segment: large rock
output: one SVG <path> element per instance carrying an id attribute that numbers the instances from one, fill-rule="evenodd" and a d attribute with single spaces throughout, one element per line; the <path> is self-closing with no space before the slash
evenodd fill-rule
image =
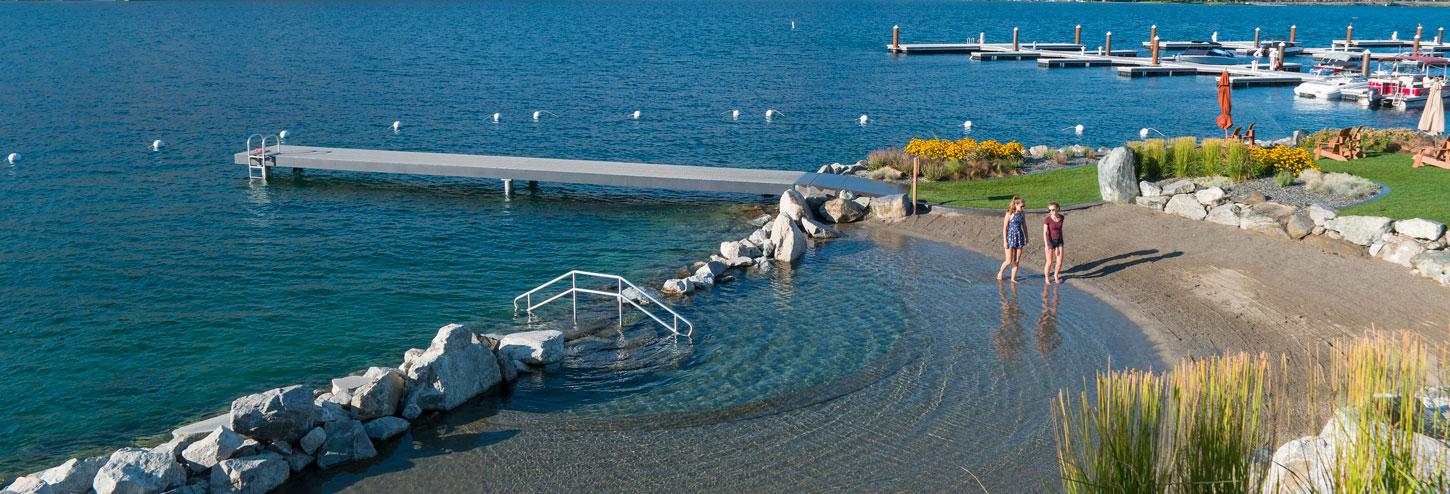
<path id="1" fill-rule="evenodd" d="M 783 215 L 778 218 L 772 228 L 771 239 L 774 246 L 774 259 L 781 262 L 792 263 L 802 258 L 806 249 L 806 236 L 796 225 L 796 223 Z"/>
<path id="2" fill-rule="evenodd" d="M 326 424 L 326 439 L 317 452 L 317 463 L 318 467 L 325 470 L 345 463 L 374 457 L 377 453 L 362 423 L 356 420 L 345 419 Z"/>
<path id="3" fill-rule="evenodd" d="M 1332 220 L 1338 215 L 1335 211 L 1316 204 L 1312 204 L 1305 210 L 1310 217 L 1314 222 L 1316 226 L 1324 227 L 1328 221 Z"/>
<path id="4" fill-rule="evenodd" d="M 1368 246 L 1381 240 L 1383 235 L 1391 230 L 1392 219 L 1384 217 L 1360 216 L 1339 216 L 1328 222 L 1326 228 L 1336 231 L 1346 240 L 1362 246 Z"/>
<path id="5" fill-rule="evenodd" d="M 1255 213 L 1270 217 L 1280 222 L 1287 222 L 1288 218 L 1297 212 L 1297 208 L 1286 204 L 1270 201 L 1251 204 L 1250 209 Z"/>
<path id="6" fill-rule="evenodd" d="M 1163 195 L 1163 189 L 1152 182 L 1146 181 L 1139 181 L 1139 197 L 1150 196 L 1158 196 Z"/>
<path id="7" fill-rule="evenodd" d="M 390 439 L 408 430 L 411 424 L 408 421 L 398 417 L 387 416 L 379 418 L 368 422 L 365 426 L 366 435 L 371 439 L 381 441 Z"/>
<path id="8" fill-rule="evenodd" d="M 229 428 L 237 433 L 262 441 L 293 441 L 305 434 L 318 419 L 320 412 L 318 406 L 314 403 L 312 390 L 299 385 L 275 389 L 242 397 L 232 401 Z"/>
<path id="9" fill-rule="evenodd" d="M 1117 147 L 1099 161 L 1098 168 L 1098 183 L 1102 200 L 1120 204 L 1132 203 L 1139 192 L 1139 186 L 1136 179 L 1135 158 L 1132 150 L 1126 147 Z"/>
<path id="10" fill-rule="evenodd" d="M 1250 210 L 1241 212 L 1239 227 L 1242 229 L 1262 233 L 1281 238 L 1287 238 L 1289 237 L 1282 223 L 1272 217 Z"/>
<path id="11" fill-rule="evenodd" d="M 407 404 L 414 404 L 421 410 L 450 410 L 472 398 L 498 385 L 502 379 L 494 352 L 489 347 L 475 342 L 472 334 L 460 325 L 452 324 L 440 329 L 424 352 L 404 366 L 411 387 L 407 397 Z"/>
<path id="12" fill-rule="evenodd" d="M 1438 240 L 1444 232 L 1446 227 L 1443 223 L 1419 218 L 1405 220 L 1401 220 L 1393 222 L 1393 230 L 1397 233 L 1423 240 Z"/>
<path id="13" fill-rule="evenodd" d="M 1316 226 L 1315 222 L 1307 212 L 1301 211 L 1288 218 L 1285 225 L 1286 230 L 1289 237 L 1298 240 L 1312 234 Z"/>
<path id="14" fill-rule="evenodd" d="M 3 489 L 0 493 L 7 494 L 55 494 L 59 492 L 47 483 L 36 476 L 24 476 L 16 479 Z M 87 492 L 83 490 L 82 493 Z"/>
<path id="15" fill-rule="evenodd" d="M 1426 251 L 1420 243 L 1411 237 L 1397 235 L 1383 243 L 1376 255 L 1380 259 L 1407 267 L 1413 267 L 1411 261 L 1416 256 Z"/>
<path id="16" fill-rule="evenodd" d="M 403 376 L 399 370 L 391 368 L 379 367 L 372 367 L 364 375 L 365 383 L 353 391 L 350 404 L 352 413 L 359 419 L 364 420 L 380 417 L 394 415 L 397 411 L 399 402 L 404 393 L 406 384 Z"/>
<path id="17" fill-rule="evenodd" d="M 101 467 L 107 462 L 108 457 L 94 457 L 85 459 L 72 458 L 58 466 L 37 473 L 32 476 L 44 483 L 48 492 L 55 494 L 82 494 L 88 492 L 92 487 L 96 476 Z"/>
<path id="18" fill-rule="evenodd" d="M 1191 194 L 1179 194 L 1172 197 L 1165 206 L 1165 212 L 1176 215 L 1195 220 L 1202 220 L 1206 218 L 1206 211 L 1203 205 Z"/>
<path id="19" fill-rule="evenodd" d="M 194 472 L 202 472 L 214 466 L 220 461 L 230 458 L 242 445 L 244 438 L 226 427 L 219 427 L 208 435 L 188 446 L 181 454 L 184 462 L 189 469 Z"/>
<path id="20" fill-rule="evenodd" d="M 186 468 L 165 452 L 136 448 L 122 448 L 112 453 L 103 466 L 99 468 L 91 487 L 99 494 L 145 494 L 162 492 L 180 486 L 185 483 L 187 475 Z"/>
<path id="21" fill-rule="evenodd" d="M 506 335 L 500 340 L 499 352 L 507 358 L 533 365 L 546 365 L 559 362 L 564 357 L 564 336 L 562 332 L 555 330 L 540 330 L 514 333 Z"/>
<path id="22" fill-rule="evenodd" d="M 700 268 L 696 269 L 695 274 L 701 276 L 707 276 L 713 278 L 718 277 L 726 272 L 727 267 L 725 263 L 718 261 L 712 260 L 702 264 Z"/>
<path id="23" fill-rule="evenodd" d="M 772 215 L 767 214 L 763 214 L 763 215 L 756 217 L 749 221 L 749 224 L 756 227 L 762 227 L 770 223 L 773 219 Z"/>
<path id="24" fill-rule="evenodd" d="M 1227 203 L 1216 206 L 1209 210 L 1205 218 L 1206 221 L 1218 224 L 1234 227 L 1238 227 L 1240 222 L 1239 217 L 1239 212 L 1240 208 L 1237 204 L 1231 203 Z"/>
<path id="25" fill-rule="evenodd" d="M 1337 455 L 1333 441 L 1323 437 L 1312 436 L 1296 439 L 1282 446 L 1274 453 L 1260 491 L 1263 494 L 1304 494 L 1330 492 L 1334 491 L 1333 473 Z"/>
<path id="26" fill-rule="evenodd" d="M 1450 251 L 1445 251 L 1427 251 L 1412 257 L 1410 262 L 1413 267 L 1420 272 L 1422 276 L 1434 279 L 1450 286 Z"/>
<path id="27" fill-rule="evenodd" d="M 1169 199 L 1169 196 L 1142 196 L 1135 198 L 1135 203 L 1141 206 L 1147 207 L 1155 210 L 1162 211 L 1165 207 Z"/>
<path id="28" fill-rule="evenodd" d="M 1167 196 L 1182 194 L 1191 194 L 1195 192 L 1196 188 L 1196 184 L 1190 180 L 1183 179 L 1166 184 L 1162 188 L 1162 194 Z"/>
<path id="29" fill-rule="evenodd" d="M 1197 201 L 1203 205 L 1210 208 L 1218 205 L 1224 202 L 1227 198 L 1227 194 L 1222 188 L 1216 187 L 1210 187 L 1195 192 L 1194 195 Z"/>
<path id="30" fill-rule="evenodd" d="M 693 285 L 684 279 L 671 279 L 666 281 L 665 281 L 661 288 L 662 293 L 670 295 L 689 295 L 693 290 Z"/>
<path id="31" fill-rule="evenodd" d="M 802 194 L 794 189 L 787 189 L 781 196 L 779 202 L 779 207 L 780 215 L 798 221 L 807 214 L 807 210 L 805 199 Z"/>
<path id="32" fill-rule="evenodd" d="M 869 209 L 870 213 L 873 217 L 885 220 L 901 220 L 913 213 L 912 205 L 908 197 L 904 194 L 894 194 L 885 196 L 876 197 L 869 199 Z M 775 238 L 773 229 L 771 238 Z"/>
<path id="33" fill-rule="evenodd" d="M 264 494 L 278 487 L 286 481 L 291 471 L 288 461 L 281 455 L 269 451 L 254 456 L 230 459 L 222 461 L 211 471 L 210 486 L 212 494 Z"/>
<path id="34" fill-rule="evenodd" d="M 800 222 L 802 229 L 810 238 L 823 239 L 827 239 L 838 238 L 841 233 L 816 221 L 808 218 L 803 218 Z"/>
<path id="35" fill-rule="evenodd" d="M 867 208 L 854 201 L 841 198 L 836 198 L 825 201 L 818 210 L 819 215 L 824 221 L 837 224 L 856 222 L 864 218 L 867 212 Z"/>
<path id="36" fill-rule="evenodd" d="M 311 430 L 298 441 L 298 445 L 301 451 L 309 455 L 314 454 L 317 450 L 326 441 L 326 433 L 323 427 L 316 427 Z"/>

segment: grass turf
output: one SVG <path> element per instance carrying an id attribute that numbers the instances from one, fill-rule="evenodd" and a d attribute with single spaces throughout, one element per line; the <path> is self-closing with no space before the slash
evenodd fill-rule
<path id="1" fill-rule="evenodd" d="M 1365 204 L 1343 209 L 1339 213 L 1343 215 L 1383 216 L 1398 219 L 1423 218 L 1450 224 L 1450 170 L 1432 167 L 1411 168 L 1412 156 L 1404 154 L 1385 154 L 1347 162 L 1320 160 L 1319 165 L 1324 172 L 1342 172 L 1357 175 L 1389 186 L 1390 192 L 1378 200 Z"/>
<path id="2" fill-rule="evenodd" d="M 1022 195 L 1029 208 L 1043 208 L 1050 202 L 1057 202 L 1064 206 L 1094 202 L 1100 200 L 1097 179 L 1096 164 L 1030 175 L 971 181 L 956 181 L 921 183 L 918 187 L 918 198 L 931 203 L 961 207 L 1005 209 L 1013 195 Z"/>

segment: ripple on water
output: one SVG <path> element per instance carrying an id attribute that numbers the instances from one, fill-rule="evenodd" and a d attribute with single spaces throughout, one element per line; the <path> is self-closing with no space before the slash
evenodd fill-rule
<path id="1" fill-rule="evenodd" d="M 926 241 L 858 228 L 851 238 L 817 246 L 799 268 L 746 278 L 680 307 L 697 325 L 695 341 L 682 341 L 671 356 L 614 374 L 604 362 L 633 358 L 626 353 L 570 351 L 570 364 L 517 384 L 510 394 L 419 426 L 385 458 L 368 468 L 297 482 L 292 489 L 416 492 L 461 489 L 486 481 L 491 489 L 626 491 L 940 490 L 974 486 L 967 469 L 992 489 L 1050 486 L 1055 470 L 1048 409 L 1059 388 L 1079 385 L 1097 368 L 1152 364 L 1151 350 L 1132 324 L 1104 304 L 1071 286 L 1052 287 L 1033 282 L 999 285 L 992 279 L 994 260 Z"/>

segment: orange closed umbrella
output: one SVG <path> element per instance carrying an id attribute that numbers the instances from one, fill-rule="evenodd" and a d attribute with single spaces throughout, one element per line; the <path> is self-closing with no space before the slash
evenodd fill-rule
<path id="1" fill-rule="evenodd" d="M 1231 86 L 1229 73 L 1225 69 L 1218 79 L 1217 90 L 1218 88 L 1218 102 L 1222 113 L 1217 117 L 1217 126 L 1224 129 L 1226 137 L 1228 131 L 1233 125 L 1233 120 L 1231 114 L 1232 109 L 1231 92 Z"/>

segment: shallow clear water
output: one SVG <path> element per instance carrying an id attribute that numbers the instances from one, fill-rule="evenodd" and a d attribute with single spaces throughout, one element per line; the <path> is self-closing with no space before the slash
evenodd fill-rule
<path id="1" fill-rule="evenodd" d="M 1107 366 L 1151 367 L 1143 338 L 1128 320 L 1072 286 L 1049 286 L 1037 281 L 1000 285 L 992 278 L 995 261 L 939 244 L 876 231 L 854 230 L 850 239 L 819 246 L 795 272 L 783 270 L 717 294 L 708 311 L 697 302 L 686 307 L 707 322 L 691 357 L 640 392 L 615 394 L 577 387 L 570 383 L 619 380 L 617 372 L 567 367 L 521 383 L 508 395 L 479 402 L 417 426 L 373 463 L 293 482 L 292 491 L 447 492 L 476 489 L 505 491 L 762 492 L 849 490 L 855 492 L 935 492 L 975 488 L 967 469 L 994 492 L 1048 491 L 1056 473 L 1049 410 L 1058 389 L 1080 387 L 1084 377 Z M 794 310 L 762 323 L 732 312 L 744 308 L 779 305 L 785 299 Z M 891 283 L 863 283 L 889 277 Z M 563 404 L 592 400 L 574 408 Z"/>
<path id="2" fill-rule="evenodd" d="M 77 453 L 115 447 L 219 410 L 238 394 L 293 382 L 317 383 L 371 364 L 390 364 L 445 323 L 511 324 L 510 297 L 571 267 L 617 272 L 653 284 L 733 235 L 754 198 L 550 186 L 505 203 L 495 182 L 328 174 L 252 188 L 230 159 L 249 133 L 289 129 L 300 144 L 801 169 L 860 158 L 869 150 L 923 135 L 959 136 L 961 120 L 975 120 L 978 136 L 1060 144 L 1076 141 L 1064 128 L 1083 122 L 1088 144 L 1115 144 L 1146 125 L 1171 133 L 1214 133 L 1215 97 L 1207 78 L 1119 79 L 1106 69 L 1045 70 L 1019 63 L 974 63 L 961 56 L 893 57 L 883 51 L 892 23 L 904 26 L 908 42 L 962 39 L 985 29 L 994 40 L 1022 25 L 1025 39 L 1064 40 L 1079 22 L 1089 32 L 1143 33 L 1155 22 L 1165 37 L 1249 37 L 1254 24 L 1272 32 L 1294 22 L 1305 41 L 1324 42 L 1354 21 L 1357 35 L 1383 37 L 1396 28 L 1403 38 L 1424 10 L 1376 8 L 904 2 L 622 1 L 598 2 L 169 2 L 0 4 L 5 69 L 0 71 L 0 154 L 23 153 L 24 161 L 0 168 L 0 391 L 8 399 L 0 426 L 0 475 L 41 467 Z M 1414 115 L 1294 101 L 1286 88 L 1237 90 L 1235 118 L 1256 122 L 1265 138 L 1330 124 L 1408 125 Z M 662 379 L 637 396 L 615 388 L 560 403 L 518 401 L 519 410 L 606 414 L 612 410 L 650 410 L 656 392 L 702 409 L 794 389 L 745 383 L 721 387 L 722 402 L 698 401 L 705 374 Z M 765 281 L 747 282 L 704 300 L 693 311 L 729 313 L 715 322 L 774 334 L 801 324 L 776 319 L 778 308 L 750 311 L 724 301 L 764 291 Z M 803 382 L 856 369 L 894 345 L 883 332 L 860 343 L 868 350 Z M 723 364 L 749 361 L 708 347 L 713 336 L 699 339 L 688 358 Z M 845 320 L 866 326 L 895 317 L 884 303 Z M 758 355 L 759 364 L 794 377 L 798 366 Z M 796 283 L 831 283 L 832 273 L 805 270 Z M 961 317 L 990 318 L 980 307 L 965 305 Z M 559 117 L 527 122 L 533 110 L 550 110 Z M 785 114 L 768 126 L 761 117 L 767 107 Z M 154 138 L 170 143 L 162 153 L 145 149 Z M 744 111 L 738 123 L 722 116 L 731 107 Z M 840 346 L 816 355 L 835 364 Z M 485 122 L 493 112 L 505 113 L 500 125 Z M 873 118 L 865 128 L 854 123 L 862 112 Z"/>

